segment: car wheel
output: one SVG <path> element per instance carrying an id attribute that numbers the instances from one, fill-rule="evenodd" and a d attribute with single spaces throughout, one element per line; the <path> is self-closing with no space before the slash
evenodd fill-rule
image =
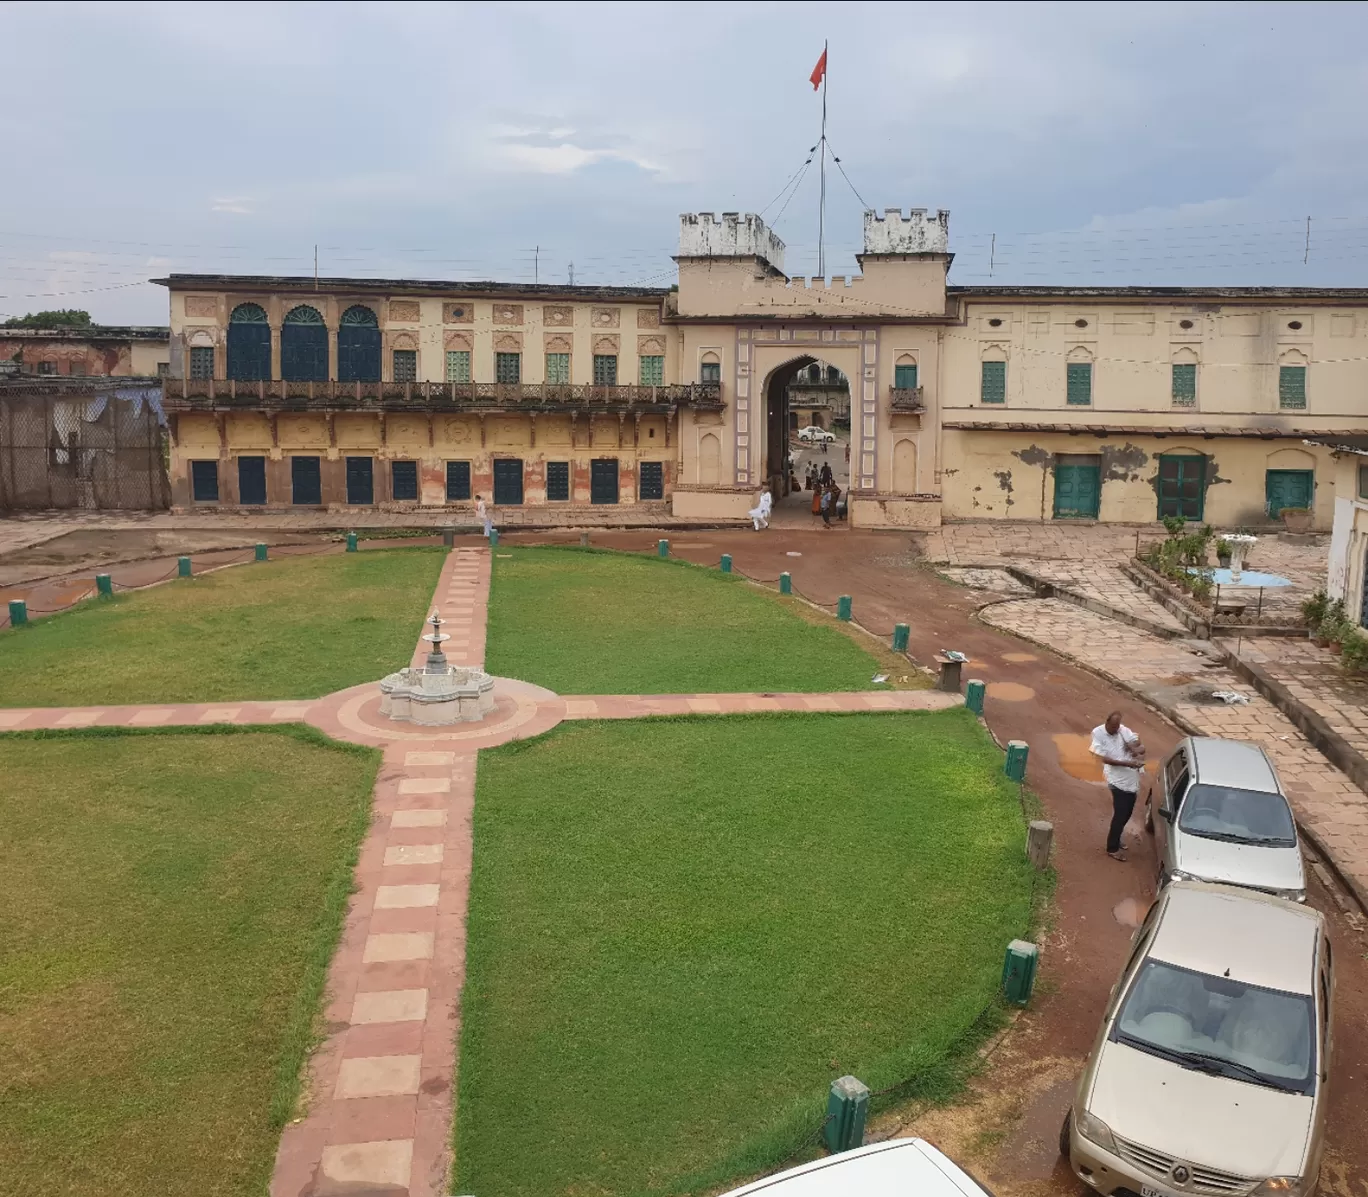
<path id="1" fill-rule="evenodd" d="M 1061 1127 L 1059 1141 L 1059 1151 L 1062 1158 L 1070 1159 L 1071 1137 L 1071 1126 L 1072 1112 L 1071 1108 L 1066 1113 Z"/>

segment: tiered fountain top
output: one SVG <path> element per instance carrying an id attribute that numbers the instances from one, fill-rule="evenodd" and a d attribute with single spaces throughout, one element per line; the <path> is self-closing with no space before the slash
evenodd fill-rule
<path id="1" fill-rule="evenodd" d="M 441 646 L 451 637 L 440 630 L 444 622 L 435 609 L 430 619 L 433 631 L 422 638 L 432 645 L 423 668 L 406 668 L 384 678 L 380 684 L 382 695 L 380 713 L 393 720 L 431 726 L 443 726 L 461 722 L 482 720 L 494 707 L 493 678 L 482 670 L 449 664 Z"/>

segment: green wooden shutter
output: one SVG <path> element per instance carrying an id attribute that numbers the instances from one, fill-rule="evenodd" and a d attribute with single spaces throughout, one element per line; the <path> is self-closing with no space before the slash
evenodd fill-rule
<path id="1" fill-rule="evenodd" d="M 640 357 L 640 384 L 644 386 L 652 385 L 657 386 L 663 385 L 663 356 L 655 355 L 648 355 Z"/>
<path id="2" fill-rule="evenodd" d="M 1279 370 L 1279 404 L 1282 409 L 1304 410 L 1307 406 L 1306 395 L 1306 366 L 1281 366 Z"/>
<path id="3" fill-rule="evenodd" d="M 981 402 L 985 404 L 1005 404 L 1005 379 L 1006 363 L 999 361 L 983 361 L 981 365 Z"/>
<path id="4" fill-rule="evenodd" d="M 593 374 L 594 384 L 600 386 L 617 386 L 617 368 L 618 362 L 617 355 L 604 355 L 596 354 L 593 358 Z"/>
<path id="5" fill-rule="evenodd" d="M 915 363 L 910 365 L 895 365 L 895 389 L 915 389 L 918 385 L 918 367 Z"/>
<path id="6" fill-rule="evenodd" d="M 392 354 L 393 362 L 393 382 L 413 382 L 417 380 L 417 352 L 413 350 L 403 350 L 395 349 Z"/>
<path id="7" fill-rule="evenodd" d="M 1172 370 L 1171 399 L 1174 407 L 1194 407 L 1196 402 L 1196 364 L 1173 363 Z"/>
<path id="8" fill-rule="evenodd" d="M 547 353 L 545 357 L 546 371 L 546 382 L 553 384 L 570 384 L 570 353 Z"/>
<path id="9" fill-rule="evenodd" d="M 470 379 L 470 351 L 446 351 L 446 382 L 468 383 Z"/>
<path id="10" fill-rule="evenodd" d="M 1090 405 L 1092 397 L 1092 363 L 1066 363 L 1066 401 L 1068 405 Z"/>
<path id="11" fill-rule="evenodd" d="M 496 376 L 496 382 L 502 384 L 515 384 L 521 382 L 520 365 L 521 354 L 517 352 L 496 352 L 495 356 Z"/>

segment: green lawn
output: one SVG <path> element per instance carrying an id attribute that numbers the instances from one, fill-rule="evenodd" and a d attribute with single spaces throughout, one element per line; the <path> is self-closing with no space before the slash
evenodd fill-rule
<path id="1" fill-rule="evenodd" d="M 997 989 L 1005 944 L 1029 929 L 1032 886 L 1016 789 L 1001 774 L 1002 756 L 963 709 L 934 714 L 787 715 L 565 724 L 543 738 L 481 753 L 475 814 L 475 847 L 456 1124 L 456 1192 L 534 1197 L 691 1192 L 789 1158 L 820 1124 L 830 1080 L 852 1072 L 876 1090 L 918 1074 L 920 1092 L 939 1091 L 951 1051 L 961 1052 Z"/>
<path id="2" fill-rule="evenodd" d="M 88 602 L 69 612 L 33 621 L 28 627 L 0 632 L 0 707 L 311 698 L 380 677 L 409 663 L 445 557 L 441 549 L 413 548 L 288 559 L 234 568 L 106 600 Z"/>
<path id="3" fill-rule="evenodd" d="M 533 682 L 563 694 L 650 694 L 737 691 L 828 691 L 866 689 L 880 662 L 838 628 L 804 619 L 734 575 L 640 556 L 557 548 L 501 548 L 495 557 L 489 614 L 486 662 L 492 673 Z"/>
<path id="4" fill-rule="evenodd" d="M 0 965 L 0 1191 L 57 1197 L 256 1196 L 266 1192 L 281 1127 L 293 1113 L 301 1064 L 312 1037 L 326 966 L 344 915 L 356 849 L 365 828 L 379 753 L 335 746 L 308 732 L 0 736 L 0 907 L 6 914 Z"/>

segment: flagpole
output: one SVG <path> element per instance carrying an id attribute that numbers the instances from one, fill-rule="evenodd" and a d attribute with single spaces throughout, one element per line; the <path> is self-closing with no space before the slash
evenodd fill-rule
<path id="1" fill-rule="evenodd" d="M 825 131 L 827 119 L 827 81 L 829 73 L 828 43 L 824 38 L 822 85 L 822 122 L 819 143 L 820 158 L 819 247 L 818 276 L 825 279 L 824 246 L 824 224 L 826 187 L 825 164 Z"/>

